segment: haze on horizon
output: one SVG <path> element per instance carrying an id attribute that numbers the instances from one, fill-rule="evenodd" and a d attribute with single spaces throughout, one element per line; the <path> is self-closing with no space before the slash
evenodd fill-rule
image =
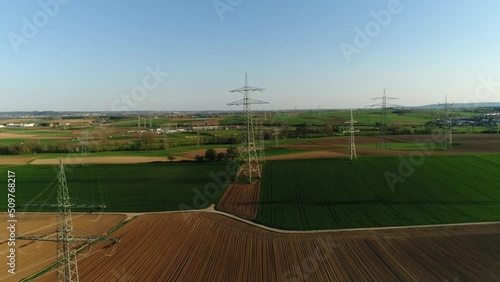
<path id="1" fill-rule="evenodd" d="M 166 1 L 109 1 L 43 0 L 39 1 L 1 1 L 0 6 L 0 34 L 4 37 L 0 46 L 0 91 L 2 99 L 0 111 L 71 111 L 152 110 L 165 111 L 188 110 L 237 110 L 225 105 L 242 97 L 227 91 L 243 86 L 245 71 L 249 76 L 249 85 L 268 89 L 253 97 L 271 104 L 255 108 L 268 110 L 334 108 L 359 108 L 374 103 L 370 98 L 381 96 L 385 88 L 388 96 L 399 97 L 398 104 L 409 106 L 427 105 L 443 102 L 446 94 L 450 102 L 500 102 L 500 39 L 498 35 L 500 2 L 492 0 L 483 1 L 451 0 L 436 1 L 384 0 L 335 1 L 325 0 L 301 1 L 254 0 Z"/>

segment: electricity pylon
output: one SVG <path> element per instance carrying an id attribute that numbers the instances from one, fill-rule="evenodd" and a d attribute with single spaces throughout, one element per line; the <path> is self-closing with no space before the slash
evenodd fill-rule
<path id="1" fill-rule="evenodd" d="M 52 242 L 56 242 L 57 246 L 57 266 L 56 281 L 65 282 L 79 282 L 77 261 L 76 256 L 78 251 L 75 247 L 75 242 L 83 242 L 90 245 L 96 242 L 105 241 L 110 241 L 114 243 L 118 242 L 120 239 L 111 239 L 103 236 L 93 237 L 77 237 L 73 236 L 73 227 L 71 209 L 72 206 L 70 200 L 62 159 L 59 159 L 59 163 L 60 171 L 58 177 L 57 203 L 57 226 L 55 238 L 50 236 L 26 237 L 20 236 L 15 239 L 19 240 L 46 241 Z M 81 205 L 77 207 L 85 207 Z"/>
<path id="2" fill-rule="evenodd" d="M 73 239 L 73 226 L 71 212 L 71 208 L 68 189 L 64 171 L 64 167 L 62 163 L 62 159 L 60 159 L 60 169 L 58 187 L 58 194 L 57 199 L 58 203 L 57 224 L 57 259 L 58 263 L 57 272 L 57 281 L 79 281 L 75 247 Z"/>
<path id="3" fill-rule="evenodd" d="M 273 134 L 275 138 L 275 145 L 278 146 L 279 146 L 279 130 L 278 128 L 274 128 L 273 130 Z"/>
<path id="4" fill-rule="evenodd" d="M 197 147 L 200 147 L 200 130 L 201 130 L 198 126 L 197 135 Z"/>
<path id="5" fill-rule="evenodd" d="M 443 106 L 444 109 L 443 114 L 442 125 L 443 127 L 441 139 L 441 144 L 444 150 L 447 150 L 448 148 L 452 149 L 452 120 L 451 118 L 449 106 L 451 106 L 455 104 L 453 103 L 448 103 L 447 96 L 446 94 L 445 103 L 437 103 L 442 106 Z"/>
<path id="6" fill-rule="evenodd" d="M 261 170 L 258 155 L 256 151 L 255 137 L 253 119 L 251 108 L 251 104 L 269 104 L 266 102 L 255 100 L 250 98 L 250 93 L 255 91 L 262 92 L 266 89 L 248 86 L 248 78 L 246 73 L 245 76 L 245 83 L 244 87 L 229 91 L 232 93 L 238 92 L 243 94 L 243 99 L 235 102 L 229 103 L 228 106 L 237 105 L 242 105 L 245 118 L 246 127 L 242 145 L 240 149 L 240 159 L 242 163 L 236 177 L 237 180 L 241 176 L 246 177 L 250 183 L 253 178 L 261 178 Z"/>
<path id="7" fill-rule="evenodd" d="M 265 163 L 266 162 L 265 157 L 265 150 L 264 129 L 263 120 L 260 120 L 259 127 L 259 134 L 260 148 L 259 155 L 261 163 Z"/>
<path id="8" fill-rule="evenodd" d="M 349 137 L 348 151 L 351 161 L 353 158 L 357 158 L 356 150 L 355 145 L 355 133 L 360 131 L 355 129 L 355 123 L 357 123 L 358 122 L 354 120 L 352 109 L 351 112 L 351 119 L 345 123 L 349 124 L 349 129 L 342 132 L 345 134 L 348 133 L 350 134 Z"/>
<path id="9" fill-rule="evenodd" d="M 368 107 L 372 107 L 381 106 L 382 110 L 382 121 L 380 127 L 380 135 L 379 135 L 377 143 L 376 148 L 390 149 L 390 142 L 388 137 L 389 131 L 389 127 L 387 117 L 387 106 L 389 105 L 398 106 L 394 104 L 388 104 L 387 101 L 399 99 L 397 98 L 392 97 L 388 97 L 387 98 L 385 89 L 384 88 L 384 93 L 382 97 L 372 98 L 372 100 L 382 100 L 382 103 L 366 106 Z"/>

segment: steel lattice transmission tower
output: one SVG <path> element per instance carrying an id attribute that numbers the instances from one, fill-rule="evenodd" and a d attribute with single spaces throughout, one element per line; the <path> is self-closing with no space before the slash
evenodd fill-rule
<path id="1" fill-rule="evenodd" d="M 55 237 L 51 236 L 42 236 L 30 237 L 24 236 L 16 237 L 17 240 L 44 241 L 51 242 L 56 242 L 57 246 L 57 260 L 55 264 L 57 268 L 56 277 L 56 281 L 65 282 L 79 282 L 77 260 L 76 256 L 78 251 L 75 247 L 75 242 L 81 242 L 89 246 L 96 242 L 107 241 L 114 243 L 119 242 L 120 238 L 114 239 L 108 238 L 104 235 L 93 237 L 77 237 L 73 236 L 73 228 L 71 207 L 88 208 L 96 209 L 96 207 L 103 208 L 106 206 L 71 205 L 62 159 L 59 159 L 59 166 L 60 168 L 58 177 L 57 198 L 57 227 Z M 39 205 L 42 206 L 55 206 L 53 205 Z"/>
<path id="2" fill-rule="evenodd" d="M 387 101 L 395 100 L 399 98 L 390 97 L 386 97 L 386 91 L 384 88 L 384 93 L 382 97 L 372 98 L 372 100 L 382 100 L 382 102 L 380 103 L 368 106 L 369 107 L 375 107 L 380 106 L 382 110 L 382 121 L 380 125 L 380 134 L 378 139 L 376 148 L 390 149 L 390 142 L 388 136 L 389 132 L 389 128 L 387 116 L 387 105 L 398 106 L 394 104 L 387 103 Z"/>
<path id="3" fill-rule="evenodd" d="M 57 270 L 57 281 L 79 281 L 75 247 L 73 235 L 73 227 L 69 194 L 62 159 L 60 159 L 60 170 L 59 174 L 57 202 L 58 202 L 57 225 L 57 259 L 58 263 Z"/>
<path id="4" fill-rule="evenodd" d="M 274 128 L 273 130 L 273 134 L 275 138 L 275 145 L 278 146 L 279 146 L 279 130 L 278 128 Z"/>
<path id="5" fill-rule="evenodd" d="M 349 124 L 349 129 L 344 131 L 343 134 L 350 133 L 349 138 L 348 151 L 351 161 L 353 158 L 357 158 L 355 143 L 355 133 L 360 131 L 355 129 L 355 123 L 357 123 L 358 122 L 354 120 L 352 109 L 351 111 L 351 117 L 350 121 L 344 122 L 348 124 Z"/>
<path id="6" fill-rule="evenodd" d="M 444 150 L 447 150 L 448 148 L 452 149 L 452 121 L 450 111 L 450 106 L 454 106 L 454 103 L 448 103 L 447 95 L 446 94 L 445 103 L 437 103 L 442 106 L 443 106 L 444 109 L 443 114 L 442 125 L 443 127 L 441 139 L 441 144 Z"/>
<path id="7" fill-rule="evenodd" d="M 265 138 L 264 125 L 263 120 L 260 120 L 259 125 L 259 136 L 260 146 L 259 155 L 261 163 L 265 163 L 266 162 L 265 157 Z"/>
<path id="8" fill-rule="evenodd" d="M 261 171 L 260 164 L 256 148 L 255 136 L 253 119 L 253 115 L 251 109 L 251 105 L 256 104 L 268 104 L 267 102 L 251 99 L 250 94 L 252 92 L 262 92 L 266 89 L 262 88 L 252 87 L 248 85 L 248 77 L 245 73 L 245 83 L 244 87 L 229 91 L 233 93 L 237 92 L 243 94 L 243 99 L 235 102 L 229 103 L 228 106 L 237 105 L 243 105 L 243 111 L 246 126 L 242 146 L 240 149 L 240 156 L 242 163 L 238 172 L 236 178 L 245 177 L 250 182 L 255 178 L 261 178 Z"/>

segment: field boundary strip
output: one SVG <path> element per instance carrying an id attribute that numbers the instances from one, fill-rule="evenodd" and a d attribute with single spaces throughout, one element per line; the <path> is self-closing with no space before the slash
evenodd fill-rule
<path id="1" fill-rule="evenodd" d="M 274 228 L 241 218 L 237 216 L 228 213 L 213 209 L 213 205 L 205 209 L 195 210 L 162 211 L 158 212 L 130 213 L 111 212 L 102 214 L 117 215 L 124 215 L 128 216 L 127 220 L 129 221 L 139 216 L 156 214 L 185 213 L 213 213 L 222 215 L 259 228 L 276 233 L 287 234 L 308 234 L 321 233 L 344 232 L 368 231 L 389 230 L 400 229 L 431 228 L 435 227 L 435 228 L 459 226 L 492 225 L 500 225 L 500 221 L 471 222 L 465 223 L 434 224 L 420 225 L 398 226 L 375 227 L 357 228 L 333 229 L 309 230 L 290 230 Z"/>

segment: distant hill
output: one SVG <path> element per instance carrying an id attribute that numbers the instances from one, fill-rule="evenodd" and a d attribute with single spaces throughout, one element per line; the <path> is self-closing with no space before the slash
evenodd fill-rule
<path id="1" fill-rule="evenodd" d="M 485 102 L 481 103 L 455 103 L 452 108 L 500 108 L 500 102 Z M 429 105 L 412 107 L 409 108 L 420 109 L 441 109 L 442 107 L 441 105 L 437 104 L 433 104 Z"/>

